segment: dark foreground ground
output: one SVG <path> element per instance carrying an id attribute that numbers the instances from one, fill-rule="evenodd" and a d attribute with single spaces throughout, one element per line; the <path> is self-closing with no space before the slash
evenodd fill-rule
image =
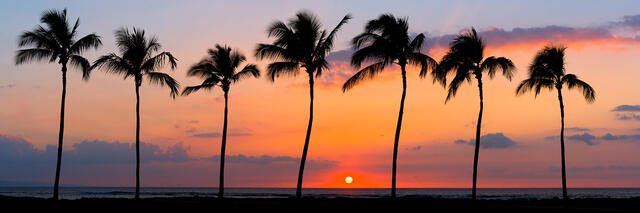
<path id="1" fill-rule="evenodd" d="M 0 197 L 0 212 L 144 212 L 298 212 L 326 212 L 330 213 L 345 212 L 353 213 L 370 212 L 478 212 L 542 212 L 546 213 L 553 212 L 640 212 L 640 198 L 626 199 L 576 199 L 565 202 L 558 200 L 481 200 L 476 202 L 466 199 L 444 199 L 404 198 L 393 200 L 389 199 L 331 198 L 306 198 L 301 200 L 281 198 L 265 199 L 237 198 L 226 198 L 222 200 L 215 198 L 194 197 L 176 198 L 153 198 L 137 200 L 127 199 L 85 199 L 56 201 L 36 198 Z"/>

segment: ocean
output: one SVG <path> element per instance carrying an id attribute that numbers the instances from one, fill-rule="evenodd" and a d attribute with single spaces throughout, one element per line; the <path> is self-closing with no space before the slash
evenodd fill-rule
<path id="1" fill-rule="evenodd" d="M 561 188 L 479 188 L 478 193 L 478 199 L 549 199 L 561 197 Z M 135 187 L 60 187 L 60 199 L 101 198 L 134 198 Z M 328 198 L 344 197 L 349 198 L 380 198 L 389 196 L 390 190 L 386 188 L 307 188 L 302 190 L 305 197 Z M 141 192 L 141 198 L 164 197 L 216 197 L 218 188 L 204 188 L 156 187 L 142 187 Z M 571 198 L 640 198 L 640 188 L 571 188 L 567 190 Z M 401 188 L 397 191 L 399 197 L 452 198 L 470 198 L 471 190 L 462 188 Z M 282 198 L 293 197 L 295 193 L 295 188 L 225 188 L 225 196 L 237 198 Z M 52 187 L 8 187 L 2 186 L 0 190 L 0 196 L 29 197 L 36 197 L 47 198 L 51 197 Z"/>

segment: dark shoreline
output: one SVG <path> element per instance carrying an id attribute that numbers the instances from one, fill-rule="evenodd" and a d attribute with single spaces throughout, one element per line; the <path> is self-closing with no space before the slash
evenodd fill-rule
<path id="1" fill-rule="evenodd" d="M 0 196 L 0 206 L 13 212 L 27 212 L 61 210 L 65 212 L 129 212 L 133 211 L 150 212 L 246 212 L 345 212 L 353 213 L 360 212 L 499 212 L 640 212 L 640 198 L 612 199 L 573 199 L 566 202 L 559 199 L 525 200 L 485 200 L 473 201 L 469 199 L 400 198 L 395 200 L 382 198 L 307 198 L 300 200 L 289 198 L 230 198 L 220 199 L 213 197 L 146 198 L 137 200 L 122 198 L 85 198 L 73 200 L 62 200 L 56 201 L 48 199 L 28 197 L 10 197 Z"/>

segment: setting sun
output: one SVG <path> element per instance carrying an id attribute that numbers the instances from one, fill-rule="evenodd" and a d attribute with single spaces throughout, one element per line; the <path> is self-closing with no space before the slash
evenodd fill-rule
<path id="1" fill-rule="evenodd" d="M 571 212 L 586 209 L 596 212 L 625 211 L 640 212 L 640 205 L 631 205 L 640 198 L 640 71 L 640 0 L 527 1 L 401 0 L 391 6 L 384 0 L 320 1 L 281 0 L 277 3 L 255 0 L 218 2 L 197 0 L 149 2 L 125 0 L 95 1 L 46 0 L 4 1 L 0 10 L 0 202 L 1 209 L 47 210 L 50 203 L 62 208 L 95 203 L 103 212 L 127 208 L 154 209 L 156 213 L 178 209 L 250 212 L 397 212 L 417 208 L 453 212 L 486 209 L 497 213 L 516 209 L 526 212 L 542 209 Z"/>
<path id="2" fill-rule="evenodd" d="M 351 184 L 353 182 L 353 178 L 349 176 L 345 178 L 345 182 L 348 184 Z"/>

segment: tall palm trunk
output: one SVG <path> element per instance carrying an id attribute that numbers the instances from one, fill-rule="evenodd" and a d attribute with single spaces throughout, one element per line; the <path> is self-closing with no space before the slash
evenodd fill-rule
<path id="1" fill-rule="evenodd" d="M 568 196 L 566 182 L 566 175 L 565 158 L 565 154 L 564 133 L 564 107 L 562 95 L 561 91 L 561 87 L 559 87 L 558 89 L 557 87 L 558 93 L 558 97 L 560 106 L 561 114 L 561 131 L 560 135 L 561 141 L 561 151 L 562 177 L 563 197 L 564 200 L 568 200 Z"/>
<path id="2" fill-rule="evenodd" d="M 220 162 L 220 169 L 219 186 L 218 198 L 223 198 L 224 190 L 224 176 L 225 154 L 226 146 L 227 130 L 228 108 L 228 90 L 227 88 L 224 92 L 225 103 L 224 116 L 223 132 L 222 139 L 221 147 Z"/>
<path id="3" fill-rule="evenodd" d="M 405 65 L 401 65 L 402 76 L 403 84 L 403 89 L 401 98 L 400 107 L 397 124 L 395 135 L 394 144 L 393 156 L 392 175 L 392 189 L 391 194 L 392 198 L 396 198 L 396 180 L 397 160 L 399 142 L 399 138 L 401 130 L 402 121 L 403 115 L 404 105 L 406 94 L 406 89 L 407 85 L 406 78 L 406 74 Z"/>
<path id="4" fill-rule="evenodd" d="M 140 197 L 140 102 L 139 89 L 140 85 L 136 79 L 136 186 L 135 199 L 139 199 Z"/>
<path id="5" fill-rule="evenodd" d="M 58 200 L 59 196 L 59 181 L 60 177 L 61 163 L 63 147 L 64 124 L 65 103 L 66 97 L 66 85 L 67 81 L 66 78 L 66 74 L 67 70 L 66 63 L 62 63 L 62 79 L 63 83 L 62 87 L 61 107 L 60 120 L 58 144 L 57 157 L 56 170 L 53 197 L 54 200 Z"/>
<path id="6" fill-rule="evenodd" d="M 310 99 L 309 114 L 309 120 L 308 125 L 303 152 L 301 160 L 299 172 L 297 185 L 296 192 L 296 197 L 298 198 L 302 198 L 302 185 L 304 169 L 307 155 L 310 137 L 312 127 L 313 117 L 313 112 L 314 90 L 314 78 L 313 73 L 309 72 Z"/>
<path id="7" fill-rule="evenodd" d="M 474 157 L 473 176 L 472 197 L 472 201 L 477 199 L 476 188 L 477 190 L 477 172 L 479 153 L 480 144 L 481 130 L 481 126 L 483 110 L 483 87 L 481 77 L 481 75 L 477 73 L 476 77 L 478 81 L 479 94 L 480 100 L 480 106 L 478 118 L 477 123 L 476 133 L 475 146 Z"/>

